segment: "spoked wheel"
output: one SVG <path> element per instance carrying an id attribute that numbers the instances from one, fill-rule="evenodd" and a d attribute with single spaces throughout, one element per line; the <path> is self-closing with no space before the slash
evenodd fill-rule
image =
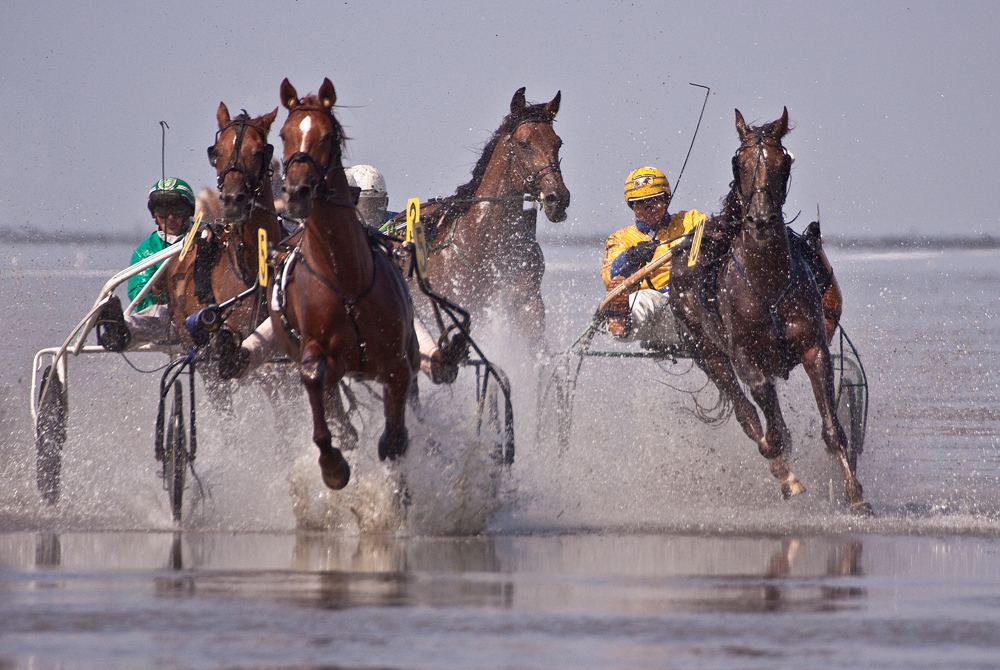
<path id="1" fill-rule="evenodd" d="M 183 391 L 181 382 L 177 380 L 173 385 L 166 406 L 169 410 L 166 425 L 166 438 L 163 445 L 163 483 L 168 495 L 173 521 L 180 523 L 182 515 L 183 494 L 187 469 L 189 460 L 187 435 L 183 409 Z"/>
<path id="2" fill-rule="evenodd" d="M 476 393 L 477 401 L 476 432 L 481 435 L 484 415 L 495 437 L 493 449 L 491 455 L 494 461 L 502 466 L 513 465 L 515 453 L 513 414 L 509 380 L 504 372 L 484 359 L 469 361 L 477 368 Z M 504 405 L 501 411 L 501 401 Z"/>
<path id="3" fill-rule="evenodd" d="M 39 396 L 39 407 L 36 423 L 36 469 L 37 487 L 44 501 L 50 505 L 57 504 L 60 494 L 60 478 L 62 450 L 66 440 L 67 399 L 64 386 L 58 374 L 52 366 L 48 366 L 43 373 Z"/>
<path id="4" fill-rule="evenodd" d="M 848 358 L 836 362 L 838 376 L 837 385 L 837 416 L 847 435 L 848 443 L 847 458 L 852 471 L 856 472 L 857 462 L 863 450 L 866 428 L 867 400 L 867 387 L 861 367 Z"/>
<path id="5" fill-rule="evenodd" d="M 572 400 L 575 377 L 574 372 L 578 373 L 579 367 L 572 366 L 575 360 L 568 357 L 550 362 L 543 367 L 539 375 L 538 387 L 536 440 L 540 442 L 554 438 L 557 445 L 557 453 L 561 456 L 567 452 L 569 447 L 572 427 Z"/>
<path id="6" fill-rule="evenodd" d="M 856 348 L 841 327 L 839 331 L 840 353 L 834 352 L 833 358 L 836 386 L 836 410 L 838 419 L 847 434 L 848 444 L 847 458 L 852 471 L 856 471 L 857 463 L 863 450 L 867 426 L 868 402 L 869 400 L 867 378 Z"/>

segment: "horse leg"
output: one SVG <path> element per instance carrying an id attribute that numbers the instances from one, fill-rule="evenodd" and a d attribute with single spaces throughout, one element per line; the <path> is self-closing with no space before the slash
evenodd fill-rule
<path id="1" fill-rule="evenodd" d="M 342 451 L 351 451 L 357 446 L 358 434 L 350 419 L 349 411 L 344 406 L 340 388 L 344 382 L 325 386 L 325 397 L 324 410 L 329 413 L 337 428 L 339 442 Z"/>
<path id="2" fill-rule="evenodd" d="M 330 489 L 339 490 L 346 486 L 350 477 L 350 469 L 340 450 L 331 445 L 331 435 L 325 419 L 324 398 L 324 390 L 328 375 L 328 367 L 324 356 L 318 352 L 312 351 L 310 347 L 304 346 L 302 362 L 300 366 L 300 377 L 309 397 L 313 418 L 313 440 L 320 451 L 319 463 L 323 481 Z"/>
<path id="3" fill-rule="evenodd" d="M 385 385 L 384 410 L 386 422 L 385 428 L 378 442 L 378 455 L 380 460 L 388 459 L 393 460 L 404 455 L 408 447 L 408 433 L 405 423 L 405 407 L 411 384 L 411 375 L 408 367 L 401 365 L 398 370 Z"/>
<path id="4" fill-rule="evenodd" d="M 697 364 L 706 374 L 721 392 L 727 396 L 732 403 L 735 415 L 746 435 L 756 443 L 761 453 L 770 449 L 766 441 L 763 428 L 756 410 L 743 393 L 729 359 L 722 351 L 709 344 L 706 339 L 701 345 L 701 352 L 695 360 Z"/>
<path id="5" fill-rule="evenodd" d="M 541 287 L 544 270 L 544 258 L 539 245 L 535 243 L 526 254 L 522 265 L 518 267 L 513 287 L 508 296 L 508 312 L 517 316 L 515 320 L 521 334 L 537 352 L 547 352 L 547 343 L 545 339 L 545 308 L 541 293 Z"/>
<path id="6" fill-rule="evenodd" d="M 840 466 L 845 480 L 845 491 L 850 502 L 850 510 L 852 514 L 864 516 L 872 515 L 871 505 L 864 499 L 862 486 L 850 466 L 846 453 L 847 438 L 835 412 L 834 375 L 832 361 L 828 349 L 824 346 L 818 346 L 805 352 L 803 359 L 803 365 L 810 380 L 823 424 L 823 437 L 828 449 L 836 459 Z"/>
<path id="7" fill-rule="evenodd" d="M 760 452 L 768 461 L 771 472 L 779 480 L 782 497 L 787 499 L 806 490 L 790 470 L 784 454 L 789 434 L 781 412 L 775 387 L 772 381 L 755 369 L 752 374 L 748 374 L 748 385 L 754 400 L 763 412 L 767 426 L 764 442 L 760 445 Z"/>

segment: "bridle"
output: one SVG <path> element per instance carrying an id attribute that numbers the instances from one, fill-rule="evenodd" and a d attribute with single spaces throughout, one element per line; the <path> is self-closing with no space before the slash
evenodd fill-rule
<path id="1" fill-rule="evenodd" d="M 215 144 L 208 149 L 209 160 L 212 165 L 216 167 L 217 157 L 215 150 L 222 133 L 231 128 L 237 127 L 236 136 L 233 150 L 224 168 L 219 172 L 217 179 L 217 187 L 221 189 L 228 174 L 235 171 L 241 173 L 245 184 L 254 202 L 259 194 L 265 179 L 270 177 L 270 165 L 273 154 L 273 146 L 267 143 L 262 151 L 262 160 L 260 169 L 256 174 L 252 173 L 242 157 L 242 142 L 247 128 L 252 128 L 260 134 L 261 138 L 266 140 L 267 131 L 252 122 L 245 111 L 216 133 Z"/>
<path id="2" fill-rule="evenodd" d="M 302 151 L 297 151 L 282 163 L 283 174 L 287 175 L 288 168 L 296 163 L 305 163 L 320 176 L 314 197 L 346 206 L 353 207 L 353 203 L 343 203 L 333 200 L 326 183 L 330 172 L 336 167 L 341 170 L 345 170 L 342 165 L 334 165 L 342 160 L 342 143 L 337 138 L 335 151 L 330 151 L 330 156 L 325 165 L 320 165 L 309 153 Z M 289 111 L 289 115 L 299 112 L 320 112 L 333 120 L 335 130 L 340 126 L 325 108 L 317 107 L 298 106 Z M 324 137 L 324 141 L 335 137 L 334 133 Z"/>
<path id="3" fill-rule="evenodd" d="M 768 194 L 780 212 L 787 197 L 789 186 L 790 165 L 793 159 L 778 139 L 766 134 L 761 129 L 755 129 L 754 133 L 755 139 L 743 142 L 732 158 L 732 166 L 734 178 L 734 188 L 742 213 L 742 219 L 746 220 L 748 211 L 754 197 L 759 194 Z M 782 153 L 782 160 L 780 168 L 783 172 L 784 189 L 777 197 L 767 185 L 766 166 L 764 185 L 755 187 L 757 171 L 764 157 L 765 146 L 780 149 Z M 740 178 L 740 168 L 738 159 L 740 152 L 756 148 L 756 154 L 749 194 L 744 194 Z"/>
<path id="4" fill-rule="evenodd" d="M 537 200 L 540 193 L 540 188 L 537 184 L 546 176 L 553 174 L 561 174 L 561 160 L 548 163 L 525 176 L 527 169 L 523 162 L 517 154 L 514 146 L 513 135 L 520 126 L 530 123 L 545 123 L 547 122 L 528 119 L 519 123 L 505 135 L 505 141 L 507 148 L 507 160 L 513 171 L 522 182 L 522 196 L 517 199 L 530 200 Z"/>

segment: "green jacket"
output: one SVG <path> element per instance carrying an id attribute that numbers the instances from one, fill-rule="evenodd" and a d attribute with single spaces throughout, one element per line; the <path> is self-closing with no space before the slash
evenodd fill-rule
<path id="1" fill-rule="evenodd" d="M 137 263 L 146 258 L 167 248 L 171 245 L 161 238 L 157 230 L 147 238 L 137 247 L 132 256 L 131 265 Z M 129 299 L 134 300 L 162 263 L 149 268 L 129 279 L 128 286 Z M 155 296 L 150 293 L 137 306 L 135 311 L 140 311 L 154 304 L 162 304 L 167 302 L 166 296 Z"/>

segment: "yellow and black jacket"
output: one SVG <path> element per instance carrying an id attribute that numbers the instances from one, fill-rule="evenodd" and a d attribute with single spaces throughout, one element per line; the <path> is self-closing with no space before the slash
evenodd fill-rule
<path id="1" fill-rule="evenodd" d="M 637 220 L 635 223 L 614 233 L 607 239 L 602 268 L 602 278 L 607 288 L 615 277 L 628 277 L 640 269 L 628 263 L 625 251 L 638 243 L 651 240 L 652 228 Z M 659 257 L 676 244 L 676 239 L 695 228 L 706 216 L 696 210 L 678 212 L 669 218 L 669 222 L 663 222 L 656 230 L 656 240 L 660 242 L 653 258 Z M 671 265 L 667 263 L 647 277 L 643 285 L 662 292 L 667 288 Z"/>

